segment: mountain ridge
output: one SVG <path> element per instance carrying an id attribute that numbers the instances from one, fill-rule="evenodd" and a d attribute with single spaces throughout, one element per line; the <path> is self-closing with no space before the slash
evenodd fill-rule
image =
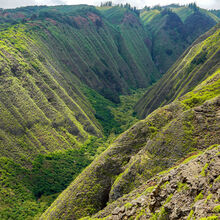
<path id="1" fill-rule="evenodd" d="M 189 153 L 193 154 L 193 152 L 207 149 L 210 145 L 219 144 L 219 91 L 220 74 L 219 69 L 213 69 L 209 78 L 205 79 L 202 83 L 198 83 L 197 87 L 192 91 L 163 107 L 157 109 L 145 118 L 134 125 L 129 129 L 118 137 L 90 166 L 86 168 L 54 202 L 41 217 L 41 219 L 51 219 L 55 218 L 70 219 L 78 219 L 83 217 L 94 215 L 107 206 L 107 207 L 125 195 L 130 193 L 143 184 L 155 175 L 172 167 Z M 204 44 L 215 46 L 219 47 L 219 27 L 218 25 L 202 38 Z M 186 58 L 190 53 L 190 48 L 185 55 Z M 121 211 L 111 213 L 115 216 Z M 108 217 L 109 211 L 102 217 Z M 186 215 L 191 211 L 188 209 Z M 204 59 L 209 60 L 209 56 Z M 151 209 L 151 216 L 153 214 Z M 118 216 L 119 219 L 123 217 Z"/>
<path id="2" fill-rule="evenodd" d="M 128 5 L 117 7 L 98 7 L 79 5 L 78 6 L 28 7 L 9 10 L 0 10 L 0 113 L 0 219 L 38 219 L 57 197 L 74 179 L 84 186 L 88 199 L 82 198 L 83 194 L 77 193 L 77 202 L 82 205 L 76 212 L 77 217 L 92 214 L 105 207 L 108 201 L 113 202 L 124 194 L 128 193 L 158 172 L 167 168 L 195 147 L 194 135 L 203 137 L 198 142 L 203 149 L 217 141 L 218 131 L 214 122 L 218 101 L 210 101 L 210 105 L 203 104 L 218 95 L 218 72 L 214 73 L 193 91 L 169 106 L 159 109 L 147 119 L 139 122 L 133 110 L 133 106 L 143 93 L 143 89 L 154 85 L 166 70 L 177 58 L 194 38 L 216 22 L 206 10 L 200 13 L 203 22 L 194 22 L 189 28 L 195 27 L 192 35 L 184 30 L 187 26 L 177 14 L 167 9 L 158 9 L 156 17 L 145 23 L 139 17 L 139 11 L 132 9 Z M 174 158 L 153 158 L 156 150 L 164 149 L 163 142 L 170 150 L 175 149 Z M 176 141 L 171 131 L 179 126 L 179 135 L 186 143 Z M 192 117 L 199 117 L 203 126 L 208 130 L 207 134 Z M 167 55 L 164 66 L 160 61 L 162 56 L 157 58 L 158 52 Z M 148 143 L 149 150 L 145 147 L 149 139 L 156 145 L 155 149 Z M 81 178 L 92 168 L 96 168 L 85 179 Z M 188 39 L 177 48 L 175 43 L 184 39 Z M 214 123 L 210 128 L 202 119 Z M 106 157 L 103 162 L 101 154 L 103 150 Z M 193 110 L 200 105 L 200 113 Z M 212 117 L 203 115 L 206 110 Z M 141 149 L 143 153 L 142 158 L 138 153 Z M 166 49 L 165 38 L 169 43 Z M 156 34 L 163 36 L 160 40 Z M 149 165 L 149 170 L 143 169 Z M 194 65 L 198 65 L 198 58 Z M 131 181 L 126 180 L 132 176 Z M 159 161 L 158 166 L 153 166 Z M 139 166 L 138 172 L 135 166 Z M 154 47 L 160 45 L 159 49 Z M 175 142 L 178 147 L 174 147 Z"/>
<path id="3" fill-rule="evenodd" d="M 180 96 L 191 90 L 199 80 L 203 80 L 208 76 L 209 70 L 211 74 L 218 68 L 219 52 L 218 45 L 216 42 L 214 50 L 207 54 L 206 50 L 210 50 L 200 42 L 204 42 L 204 38 L 207 38 L 208 34 L 212 35 L 212 33 L 219 29 L 219 24 L 213 28 L 213 29 L 197 39 L 183 54 L 176 63 L 177 65 L 173 65 L 169 70 L 156 85 L 151 87 L 148 91 L 136 105 L 135 109 L 138 113 L 140 117 L 144 117 L 152 111 L 158 107 L 168 103 L 174 100 Z M 208 60 L 205 56 L 210 56 L 212 64 L 210 64 Z M 184 60 L 187 53 L 189 54 L 189 58 L 187 58 L 187 62 Z M 218 33 L 216 33 L 215 37 L 218 42 Z M 156 98 L 151 99 L 152 92 Z M 202 74 L 196 74 L 195 71 L 200 71 Z M 198 65 L 202 66 L 201 69 L 198 69 Z M 206 60 L 207 64 L 205 66 L 204 63 Z M 197 53 L 197 57 L 193 55 Z M 214 69 L 210 70 L 210 66 Z M 197 79 L 192 78 L 197 76 Z M 195 51 L 197 51 L 202 51 L 199 53 Z M 190 58 L 191 62 L 188 61 Z M 212 38 L 209 39 L 212 41 Z M 173 88 L 173 90 L 170 89 Z"/>

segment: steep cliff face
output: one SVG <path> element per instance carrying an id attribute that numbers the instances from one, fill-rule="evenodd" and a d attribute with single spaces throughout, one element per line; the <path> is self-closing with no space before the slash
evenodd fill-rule
<path id="1" fill-rule="evenodd" d="M 128 10 L 122 12 L 122 18 L 121 29 L 119 29 L 105 18 L 95 7 L 83 6 L 59 6 L 55 7 L 37 8 L 37 12 L 29 12 L 27 16 L 27 21 L 26 25 L 30 27 L 31 35 L 40 42 L 39 43 L 47 59 L 54 61 L 64 70 L 77 77 L 80 81 L 98 92 L 106 98 L 119 103 L 119 95 L 128 93 L 130 89 L 145 88 L 152 84 L 152 80 L 157 81 L 161 76 L 152 60 L 148 49 L 144 42 L 146 36 L 146 32 L 137 15 Z"/>
<path id="2" fill-rule="evenodd" d="M 119 136 L 112 145 L 93 162 L 55 201 L 49 209 L 42 215 L 41 219 L 52 219 L 56 218 L 69 219 L 77 219 L 84 216 L 93 214 L 102 209 L 108 204 L 109 207 L 116 200 L 140 186 L 150 179 L 156 174 L 173 166 L 182 158 L 188 154 L 195 151 L 204 150 L 211 145 L 219 143 L 220 126 L 219 125 L 219 111 L 220 101 L 219 92 L 220 72 L 219 68 L 213 71 L 208 78 L 201 83 L 191 92 L 186 94 L 170 104 L 158 109 L 152 113 L 145 119 L 132 126 L 129 130 Z M 214 49 L 217 43 L 215 35 L 220 31 L 217 27 L 212 33 L 212 40 L 210 43 Z M 185 55 L 186 60 L 188 54 Z M 213 56 L 214 61 L 216 56 Z M 107 213 L 106 216 L 111 213 Z"/>
<path id="3" fill-rule="evenodd" d="M 25 219 L 33 216 L 39 212 L 42 213 L 45 208 L 52 202 L 56 195 L 45 201 L 36 201 L 43 195 L 48 196 L 62 191 L 69 182 L 73 180 L 74 176 L 92 161 L 84 154 L 85 150 L 82 149 L 83 143 L 93 138 L 99 138 L 103 137 L 103 132 L 101 127 L 94 115 L 94 111 L 91 105 L 79 89 L 80 81 L 60 66 L 56 59 L 49 59 L 47 55 L 40 39 L 35 37 L 36 32 L 30 27 L 33 23 L 13 26 L 1 31 L 0 36 L 1 40 L 0 45 L 0 147 L 0 174 L 1 178 L 0 183 L 0 219 Z M 69 169 L 69 174 L 62 176 Z"/>
<path id="4" fill-rule="evenodd" d="M 58 198 L 40 219 L 51 219 L 55 218 L 70 219 L 68 218 L 77 219 L 80 217 L 93 214 L 105 207 L 108 201 L 110 203 L 130 192 L 148 180 L 157 173 L 175 165 L 175 163 L 190 152 L 201 150 L 206 148 L 211 145 L 219 142 L 219 98 L 215 98 L 214 100 L 206 102 L 202 106 L 184 111 L 180 104 L 172 104 L 156 111 L 147 118 L 134 126 L 122 135 L 81 174 Z"/>
<path id="5" fill-rule="evenodd" d="M 84 6 L 66 7 L 36 7 L 24 9 L 10 10 L 1 14 L 3 18 L 8 17 L 9 20 L 19 15 L 23 18 L 23 24 L 19 24 L 2 28 L 1 38 L 1 134 L 2 156 L 7 156 L 21 162 L 21 157 L 32 159 L 36 154 L 55 150 L 72 148 L 85 141 L 90 136 L 102 137 L 103 130 L 94 115 L 95 113 L 87 98 L 81 94 L 95 90 L 108 99 L 118 103 L 120 94 L 127 94 L 130 90 L 148 86 L 160 77 L 150 56 L 143 56 L 150 53 L 144 43 L 145 31 L 136 16 L 128 11 L 124 15 L 121 30 L 118 30 L 112 25 L 93 7 Z M 140 61 L 138 57 L 144 57 Z"/>
<path id="6" fill-rule="evenodd" d="M 158 70 L 152 58 L 151 53 L 147 44 L 146 41 L 148 38 L 149 33 L 145 29 L 139 17 L 135 13 L 131 13 L 130 10 L 124 8 L 118 7 L 102 8 L 102 7 L 98 9 L 108 21 L 114 24 L 114 26 L 118 29 L 121 34 L 120 38 L 118 38 L 118 46 L 119 44 L 118 50 L 121 55 L 131 70 L 134 75 L 134 81 L 139 82 L 146 88 L 146 82 L 148 87 L 151 85 L 161 77 L 161 75 Z M 148 73 L 147 77 L 142 81 L 145 74 Z M 140 72 L 142 75 L 135 74 Z M 128 83 L 131 81 L 128 77 Z"/>
<path id="7" fill-rule="evenodd" d="M 183 95 L 187 92 L 191 90 L 197 85 L 209 76 L 219 68 L 219 60 L 220 56 L 219 51 L 220 40 L 219 35 L 220 30 L 219 29 L 220 25 L 219 24 L 211 30 L 196 40 L 183 54 L 177 61 L 161 79 L 161 80 L 150 88 L 135 106 L 135 109 L 140 117 L 143 118 L 155 109 L 168 103 Z"/>

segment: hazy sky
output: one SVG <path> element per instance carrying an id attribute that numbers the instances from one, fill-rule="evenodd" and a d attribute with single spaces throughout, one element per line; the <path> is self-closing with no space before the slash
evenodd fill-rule
<path id="1" fill-rule="evenodd" d="M 105 0 L 76 0 L 0 0 L 0 8 L 13 8 L 22 6 L 35 5 L 50 5 L 69 4 L 73 4 L 71 5 L 78 4 L 82 4 L 99 5 L 101 1 L 102 2 L 105 2 Z M 144 7 L 145 5 L 150 6 L 158 4 L 163 5 L 171 4 L 172 3 L 187 4 L 192 2 L 196 2 L 199 6 L 203 8 L 214 9 L 220 9 L 220 0 L 112 0 L 113 3 L 127 3 L 127 2 L 134 6 L 136 6 L 140 8 Z"/>

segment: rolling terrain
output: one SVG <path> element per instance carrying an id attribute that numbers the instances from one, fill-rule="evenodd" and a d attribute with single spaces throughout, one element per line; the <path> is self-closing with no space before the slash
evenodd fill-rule
<path id="1" fill-rule="evenodd" d="M 0 102 L 1 120 L 0 126 L 1 142 L 1 174 L 0 219 L 21 219 L 32 218 L 45 210 L 56 197 L 94 158 L 98 154 L 106 148 L 108 144 L 106 137 L 112 132 L 118 133 L 126 129 L 133 120 L 138 120 L 132 116 L 132 106 L 140 95 L 135 89 L 150 86 L 152 80 L 156 81 L 160 76 L 149 55 L 145 60 L 144 56 L 148 51 L 142 40 L 146 34 L 136 15 L 130 13 L 131 19 L 137 22 L 137 27 L 131 27 L 126 23 L 121 25 L 128 31 L 135 30 L 137 39 L 133 41 L 133 47 L 129 49 L 129 43 L 116 27 L 110 24 L 94 7 L 83 6 L 31 7 L 1 11 L 1 50 Z M 139 55 L 144 58 L 140 62 L 131 51 L 140 46 L 145 46 Z M 126 115 L 127 120 L 121 119 L 121 115 Z M 129 99 L 122 95 L 126 94 L 130 94 Z M 149 72 L 144 70 L 149 68 Z M 121 100 L 121 104 L 116 104 Z"/>

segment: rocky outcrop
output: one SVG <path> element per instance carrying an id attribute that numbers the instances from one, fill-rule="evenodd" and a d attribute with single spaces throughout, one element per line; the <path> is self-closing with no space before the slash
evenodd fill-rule
<path id="1" fill-rule="evenodd" d="M 132 219 L 197 219 L 211 217 L 210 219 L 219 219 L 220 215 L 219 213 L 220 191 L 220 146 L 212 146 L 203 153 L 196 154 L 188 158 L 179 165 L 169 171 L 157 175 L 152 179 L 143 184 L 141 187 L 108 206 L 103 210 L 94 216 L 94 218 L 101 218 L 118 220 L 121 219 L 128 219 L 132 216 Z"/>

